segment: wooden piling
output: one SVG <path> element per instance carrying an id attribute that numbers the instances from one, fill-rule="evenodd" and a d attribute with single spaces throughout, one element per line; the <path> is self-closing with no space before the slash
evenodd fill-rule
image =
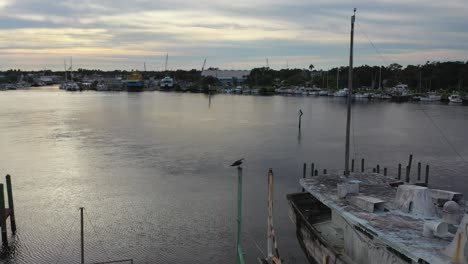
<path id="1" fill-rule="evenodd" d="M 305 162 L 303 165 L 303 179 L 307 178 L 306 177 L 306 170 L 307 166 Z M 306 191 L 304 190 L 306 189 L 302 188 L 302 192 Z"/>
<path id="2" fill-rule="evenodd" d="M 379 173 L 380 173 L 380 165 L 377 165 L 376 168 L 376 172 Z"/>
<path id="3" fill-rule="evenodd" d="M 314 172 L 315 176 L 318 176 L 318 171 L 317 168 Z"/>
<path id="4" fill-rule="evenodd" d="M 10 175 L 6 175 L 6 184 L 7 190 L 8 202 L 10 213 L 10 220 L 12 233 L 15 234 L 16 232 L 16 225 L 14 208 L 13 195 L 12 190 L 11 177 Z"/>
<path id="5" fill-rule="evenodd" d="M 305 162 L 303 165 L 303 178 L 306 178 L 306 170 L 307 166 Z"/>
<path id="6" fill-rule="evenodd" d="M 401 179 L 401 164 L 398 164 L 398 177 L 397 177 L 400 181 Z"/>
<path id="7" fill-rule="evenodd" d="M 421 179 L 421 162 L 418 162 L 418 167 L 417 180 L 420 181 Z"/>
<path id="8" fill-rule="evenodd" d="M 364 172 L 364 168 L 365 160 L 363 157 L 361 160 L 361 172 Z"/>
<path id="9" fill-rule="evenodd" d="M 352 159 L 351 166 L 351 172 L 354 172 L 355 161 L 356 160 Z"/>
<path id="10" fill-rule="evenodd" d="M 409 156 L 408 166 L 407 167 L 406 174 L 406 178 L 409 179 L 410 175 L 411 168 L 412 164 L 413 155 L 411 153 Z"/>
<path id="11" fill-rule="evenodd" d="M 428 186 L 429 176 L 429 165 L 426 165 L 426 169 L 425 180 L 425 185 Z"/>
<path id="12" fill-rule="evenodd" d="M 299 118 L 299 123 L 298 126 L 300 130 L 301 128 L 301 122 L 303 113 L 301 109 L 300 109 L 298 114 Z"/>
<path id="13" fill-rule="evenodd" d="M 311 163 L 311 176 L 314 176 L 314 170 L 315 164 L 313 163 Z"/>
<path id="14" fill-rule="evenodd" d="M 327 173 L 327 169 L 324 169 L 323 172 L 324 175 L 328 174 Z"/>
<path id="15" fill-rule="evenodd" d="M 408 166 L 406 166 L 406 173 L 405 182 L 408 183 L 410 182 L 410 175 L 409 170 L 410 172 L 410 167 Z"/>
<path id="16" fill-rule="evenodd" d="M 373 168 L 373 173 L 376 173 L 376 168 Z"/>
<path id="17" fill-rule="evenodd" d="M 8 246 L 8 242 L 6 224 L 6 211 L 5 204 L 4 189 L 4 185 L 2 184 L 0 184 L 0 222 L 1 230 L 2 242 L 4 246 Z"/>
<path id="18" fill-rule="evenodd" d="M 84 217 L 83 210 L 84 212 L 84 207 L 80 207 L 80 218 L 81 222 L 80 224 L 81 230 L 80 228 L 81 242 L 81 264 L 83 264 L 85 263 L 84 258 Z"/>
<path id="19" fill-rule="evenodd" d="M 388 168 L 384 167 L 384 176 L 387 176 L 387 169 Z"/>

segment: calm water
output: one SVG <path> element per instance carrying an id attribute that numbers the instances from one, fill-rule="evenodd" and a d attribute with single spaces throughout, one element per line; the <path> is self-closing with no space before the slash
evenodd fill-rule
<path id="1" fill-rule="evenodd" d="M 304 263 L 305 259 L 296 240 L 293 226 L 287 216 L 286 193 L 301 191 L 297 182 L 302 175 L 302 162 L 315 162 L 319 169 L 343 169 L 344 154 L 345 101 L 333 98 L 256 97 L 252 96 L 214 95 L 210 103 L 207 95 L 167 93 L 66 93 L 53 88 L 35 90 L 0 92 L 0 174 L 12 174 L 18 229 L 16 237 L 10 236 L 10 254 L 1 258 L 4 263 L 79 263 L 79 206 L 85 206 L 86 262 L 93 262 L 114 259 L 133 258 L 136 263 L 234 263 L 235 239 L 236 170 L 227 165 L 244 156 L 244 244 L 249 264 L 263 254 L 255 247 L 256 242 L 262 251 L 266 251 L 266 174 L 269 167 L 273 168 L 275 175 L 275 224 L 281 256 L 289 263 Z M 386 102 L 356 102 L 353 112 L 352 155 L 358 159 L 364 157 L 368 166 L 388 166 L 390 174 L 395 174 L 397 163 L 406 163 L 409 153 L 414 153 L 414 162 L 420 161 L 431 164 L 431 185 L 468 194 L 467 174 L 468 168 L 468 107 L 439 104 L 398 104 Z M 300 108 L 304 112 L 301 135 L 297 128 L 297 113 Z"/>

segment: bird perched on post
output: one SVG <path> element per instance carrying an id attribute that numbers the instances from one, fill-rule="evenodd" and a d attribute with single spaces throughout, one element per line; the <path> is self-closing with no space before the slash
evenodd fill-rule
<path id="1" fill-rule="evenodd" d="M 232 167 L 236 166 L 239 167 L 243 162 L 244 158 L 243 158 L 241 159 L 240 159 L 236 161 L 232 164 L 229 166 L 234 166 Z"/>

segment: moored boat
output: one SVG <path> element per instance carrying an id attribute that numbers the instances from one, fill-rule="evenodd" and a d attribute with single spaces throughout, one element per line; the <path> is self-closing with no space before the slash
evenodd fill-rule
<path id="1" fill-rule="evenodd" d="M 420 101 L 425 102 L 432 102 L 441 101 L 441 96 L 436 94 L 435 92 L 430 92 L 423 96 L 420 96 Z"/>
<path id="2" fill-rule="evenodd" d="M 127 91 L 130 92 L 141 92 L 143 89 L 142 77 L 140 73 L 136 72 L 131 72 L 127 77 Z"/>
<path id="3" fill-rule="evenodd" d="M 160 81 L 160 85 L 161 89 L 165 90 L 169 90 L 174 88 L 174 81 L 171 77 L 167 76 L 166 76 Z"/>
<path id="4" fill-rule="evenodd" d="M 334 93 L 334 96 L 337 97 L 347 97 L 348 95 L 348 90 L 349 89 L 345 88 L 343 89 L 342 89 Z"/>
<path id="5" fill-rule="evenodd" d="M 448 97 L 450 103 L 461 103 L 463 102 L 462 98 L 458 95 L 457 94 L 453 94 Z"/>
<path id="6" fill-rule="evenodd" d="M 434 264 L 463 263 L 467 262 L 450 262 L 454 259 L 467 259 L 468 253 L 458 249 L 462 245 L 467 245 L 467 235 L 459 236 L 468 232 L 468 214 L 463 212 L 464 199 L 461 193 L 429 188 L 408 183 L 404 183 L 396 179 L 375 173 L 352 173 L 347 177 L 339 173 L 334 173 L 300 180 L 300 184 L 306 192 L 291 194 L 287 196 L 290 207 L 289 215 L 296 227 L 297 238 L 310 263 L 370 264 L 379 263 L 385 264 L 396 263 L 429 263 Z"/>

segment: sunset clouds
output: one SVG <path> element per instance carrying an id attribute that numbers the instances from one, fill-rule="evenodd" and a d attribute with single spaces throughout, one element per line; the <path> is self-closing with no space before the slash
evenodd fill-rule
<path id="1" fill-rule="evenodd" d="M 205 57 L 209 66 L 224 68 L 248 68 L 264 66 L 266 57 L 273 68 L 292 67 L 306 67 L 311 63 L 320 68 L 325 68 L 347 64 L 350 22 L 353 7 L 358 7 L 356 31 L 356 64 L 423 63 L 428 60 L 468 60 L 468 4 L 463 0 L 452 0 L 448 2 L 412 0 L 355 1 L 352 5 L 347 1 L 330 0 L 304 1 L 268 0 L 212 1 L 202 0 L 198 1 L 178 0 L 132 1 L 110 0 L 98 1 L 0 0 L 0 70 L 11 68 L 38 69 L 48 68 L 61 70 L 64 58 L 73 56 L 76 67 L 112 69 L 140 69 L 145 61 L 149 69 L 155 70 L 163 68 L 164 54 L 169 53 L 169 67 L 173 69 L 200 68 Z M 374 43 L 377 51 L 369 43 Z"/>

